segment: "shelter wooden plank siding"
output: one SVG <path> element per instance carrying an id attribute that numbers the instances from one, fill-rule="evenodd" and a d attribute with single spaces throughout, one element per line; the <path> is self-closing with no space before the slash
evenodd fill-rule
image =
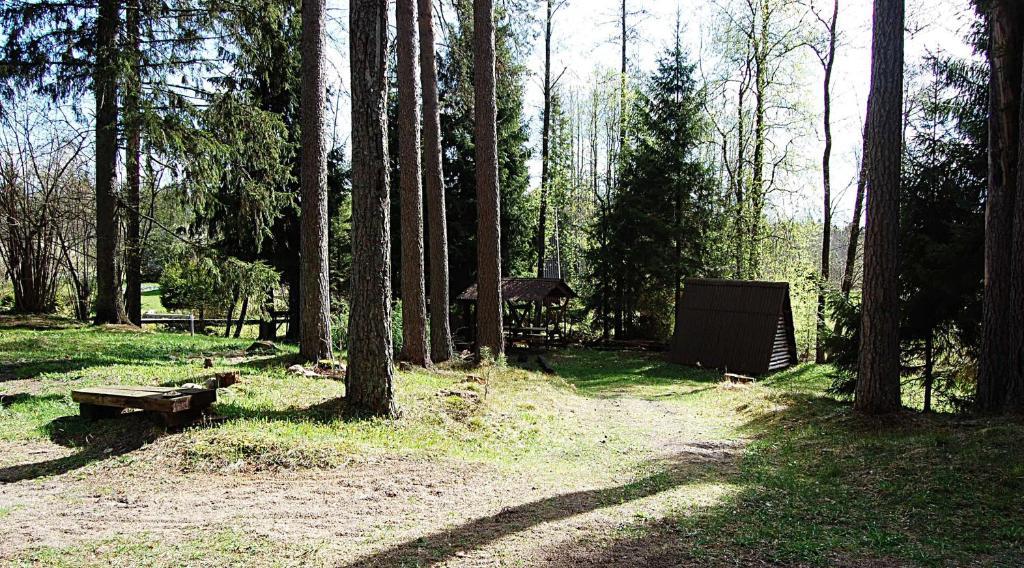
<path id="1" fill-rule="evenodd" d="M 775 282 L 699 279 L 687 279 L 684 284 L 684 291 L 676 313 L 679 323 L 672 341 L 670 360 L 681 364 L 723 369 L 727 371 L 758 375 L 786 368 L 798 361 L 788 283 Z"/>

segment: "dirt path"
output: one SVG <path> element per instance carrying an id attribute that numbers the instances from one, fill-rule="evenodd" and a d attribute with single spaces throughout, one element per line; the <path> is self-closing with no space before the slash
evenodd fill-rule
<path id="1" fill-rule="evenodd" d="M 483 465 L 447 460 L 385 458 L 356 461 L 338 469 L 272 473 L 183 474 L 162 465 L 146 465 L 148 456 L 160 456 L 162 441 L 136 451 L 130 464 L 106 460 L 45 481 L 21 481 L 0 486 L 0 560 L 15 558 L 37 547 L 67 547 L 99 540 L 144 535 L 171 543 L 233 528 L 253 538 L 268 538 L 285 546 L 302 543 L 315 545 L 318 561 L 328 565 L 393 566 L 412 562 L 457 566 L 541 564 L 566 564 L 605 548 L 601 540 L 637 519 L 660 519 L 680 508 L 696 510 L 715 504 L 731 490 L 721 481 L 732 469 L 742 446 L 733 441 L 680 438 L 693 429 L 692 419 L 661 403 L 632 399 L 593 400 L 591 410 L 613 420 L 645 422 L 652 438 L 649 466 L 640 472 L 586 472 L 563 479 L 532 469 L 511 471 Z M 68 449 L 41 443 L 23 450 L 16 460 L 50 459 L 49 453 Z M 638 567 L 645 555 L 628 549 L 613 557 L 584 564 L 623 565 L 624 558 L 636 558 Z"/>

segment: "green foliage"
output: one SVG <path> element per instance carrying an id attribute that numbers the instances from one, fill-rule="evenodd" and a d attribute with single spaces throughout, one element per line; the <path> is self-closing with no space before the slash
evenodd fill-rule
<path id="1" fill-rule="evenodd" d="M 221 276 L 218 267 L 211 257 L 185 257 L 166 266 L 160 280 L 161 303 L 168 310 L 180 310 L 185 309 L 202 313 L 223 307 L 224 297 L 220 294 Z"/>
<path id="2" fill-rule="evenodd" d="M 160 281 L 160 296 L 162 305 L 169 310 L 187 310 L 206 315 L 231 309 L 239 300 L 248 299 L 260 307 L 268 290 L 277 285 L 280 276 L 263 262 L 247 263 L 231 257 L 225 258 L 185 254 L 166 266 Z"/>
<path id="3" fill-rule="evenodd" d="M 274 238 L 273 229 L 275 222 L 285 208 L 294 207 L 294 194 L 288 189 L 293 180 L 292 167 L 295 152 L 283 117 L 274 112 L 259 108 L 258 102 L 245 93 L 227 93 L 218 97 L 202 114 L 201 131 L 210 137 L 209 144 L 197 145 L 187 164 L 182 190 L 196 213 L 196 223 L 204 226 L 213 246 L 222 253 L 248 260 L 257 258 L 265 242 Z"/>
<path id="4" fill-rule="evenodd" d="M 8 283 L 5 282 L 0 289 L 0 312 L 12 311 L 14 306 L 14 297 L 13 290 Z"/>
<path id="5" fill-rule="evenodd" d="M 474 144 L 472 26 L 472 3 L 467 0 L 456 0 L 455 18 L 447 32 L 447 50 L 441 53 L 438 62 L 443 164 L 447 194 L 448 236 L 451 290 L 457 295 L 476 280 L 476 230 L 477 224 Z M 533 273 L 536 256 L 534 244 L 537 210 L 536 196 L 529 193 L 529 162 L 530 154 L 528 125 L 523 113 L 527 74 L 523 54 L 527 46 L 523 21 L 529 11 L 512 4 L 498 8 L 496 13 L 497 121 L 499 185 L 501 198 L 501 230 L 502 272 L 507 275 Z"/>
<path id="6" fill-rule="evenodd" d="M 609 237 L 608 245 L 593 250 L 596 277 L 604 288 L 595 289 L 593 294 L 614 298 L 615 311 L 622 314 L 621 333 L 664 339 L 669 335 L 675 297 L 683 278 L 714 276 L 720 263 L 715 245 L 722 232 L 722 210 L 716 181 L 698 152 L 707 127 L 703 107 L 704 93 L 694 78 L 695 65 L 689 62 L 677 30 L 676 41 L 659 58 L 657 70 L 650 76 L 644 89 L 636 94 L 621 163 L 620 187 L 607 213 L 599 218 L 597 232 Z"/>
<path id="7" fill-rule="evenodd" d="M 947 399 L 960 404 L 963 379 L 970 376 L 980 336 L 984 271 L 984 198 L 988 182 L 987 87 L 987 68 L 981 63 L 942 59 L 930 56 L 921 68 L 923 83 L 911 97 L 911 109 L 901 197 L 901 333 L 903 338 L 905 375 L 921 379 Z"/>
<path id="8" fill-rule="evenodd" d="M 348 302 L 340 298 L 332 299 L 332 319 L 331 324 L 332 342 L 341 352 L 347 350 L 349 334 L 349 322 L 350 310 Z"/>
<path id="9" fill-rule="evenodd" d="M 343 148 L 337 147 L 328 153 L 328 176 L 327 180 L 328 194 L 329 234 L 328 246 L 332 311 L 337 314 L 348 314 L 348 305 L 344 299 L 348 297 L 351 286 L 350 278 L 352 259 L 351 225 L 352 221 L 351 184 L 351 168 L 344 156 Z M 333 326 L 331 330 L 336 330 L 337 326 Z"/>
<path id="10" fill-rule="evenodd" d="M 831 291 L 826 297 L 828 309 L 835 323 L 834 328 L 828 329 L 824 341 L 824 345 L 834 369 L 832 376 L 832 384 L 829 390 L 833 394 L 845 397 L 852 397 L 856 387 L 856 381 L 859 358 L 861 309 L 859 298 L 846 296 L 839 291 Z"/>
<path id="11" fill-rule="evenodd" d="M 961 409 L 968 406 L 975 370 L 976 352 L 980 337 L 984 239 L 984 197 L 987 185 L 987 69 L 976 63 L 929 57 L 912 92 L 901 196 L 901 237 L 900 292 L 902 371 L 905 378 L 920 381 L 946 408 Z M 840 363 L 833 390 L 849 396 L 855 389 L 858 309 L 850 303 L 834 299 L 830 302 L 840 330 L 829 340 L 831 354 Z"/>
<path id="12" fill-rule="evenodd" d="M 203 79 L 217 88 L 206 96 L 206 108 L 196 119 L 202 131 L 210 133 L 214 147 L 225 151 L 210 154 L 208 172 L 194 188 L 181 194 L 197 212 L 192 225 L 193 232 L 203 235 L 220 254 L 250 262 L 260 260 L 272 266 L 291 287 L 298 287 L 299 262 L 298 174 L 300 50 L 295 48 L 299 43 L 301 27 L 300 2 L 292 0 L 258 0 L 242 4 L 221 4 L 209 12 L 208 28 L 215 36 L 228 38 L 219 53 L 226 63 L 213 69 Z"/>
<path id="13" fill-rule="evenodd" d="M 823 282 L 820 275 L 821 223 L 810 219 L 796 220 L 778 219 L 771 223 L 765 223 L 763 229 L 770 237 L 759 248 L 757 256 L 761 279 L 789 282 L 798 354 L 806 359 L 813 353 L 816 344 L 817 330 L 816 308 L 819 289 L 829 293 L 836 287 L 830 282 Z"/>

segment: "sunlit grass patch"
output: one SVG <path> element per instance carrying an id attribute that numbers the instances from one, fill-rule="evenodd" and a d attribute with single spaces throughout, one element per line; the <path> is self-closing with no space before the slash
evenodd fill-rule
<path id="1" fill-rule="evenodd" d="M 323 566 L 328 565 L 322 557 L 322 547 L 317 543 L 294 544 L 281 542 L 268 536 L 249 533 L 239 529 L 221 529 L 197 534 L 184 540 L 170 540 L 151 534 L 145 534 L 90 541 L 73 546 L 40 548 L 24 555 L 9 565 L 18 567 L 39 566 L 60 568 L 73 567 L 143 566 L 166 568 L 182 566 L 240 566 L 258 564 L 264 566 Z"/>

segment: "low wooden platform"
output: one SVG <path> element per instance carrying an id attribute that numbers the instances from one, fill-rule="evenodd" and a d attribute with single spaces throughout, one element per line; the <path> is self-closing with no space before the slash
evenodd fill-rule
<path id="1" fill-rule="evenodd" d="M 216 389 L 188 389 L 168 387 L 133 386 L 111 386 L 76 389 L 72 391 L 72 399 L 80 404 L 80 412 L 83 417 L 90 419 L 110 418 L 117 415 L 127 408 L 138 409 L 155 413 L 167 427 L 176 427 L 186 425 L 198 419 L 206 408 L 216 401 Z"/>

